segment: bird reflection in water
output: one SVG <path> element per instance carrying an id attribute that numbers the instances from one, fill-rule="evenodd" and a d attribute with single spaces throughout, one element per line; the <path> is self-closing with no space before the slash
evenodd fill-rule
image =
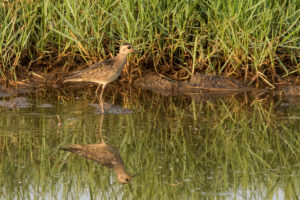
<path id="1" fill-rule="evenodd" d="M 66 145 L 66 146 L 60 148 L 60 150 L 70 151 L 71 152 L 77 154 L 100 164 L 109 168 L 113 169 L 117 175 L 117 177 L 119 182 L 124 184 L 129 183 L 134 176 L 131 175 L 126 172 L 124 165 L 124 163 L 117 149 L 113 146 L 109 145 L 105 143 L 102 134 L 102 130 L 103 115 L 101 115 L 100 118 L 100 131 L 101 143 L 99 144 L 89 144 L 85 145 L 75 144 Z"/>

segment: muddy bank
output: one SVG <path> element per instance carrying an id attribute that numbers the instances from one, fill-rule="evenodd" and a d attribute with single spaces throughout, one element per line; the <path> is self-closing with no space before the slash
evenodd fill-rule
<path id="1" fill-rule="evenodd" d="M 288 86 L 290 87 L 282 88 L 280 92 L 282 95 L 289 96 L 300 97 L 300 86 Z"/>
<path id="2" fill-rule="evenodd" d="M 29 92 L 29 90 L 25 88 L 9 88 L 2 85 L 0 85 L 0 97 L 8 97 L 16 94 L 20 94 Z"/>
<path id="3" fill-rule="evenodd" d="M 23 108 L 30 107 L 31 104 L 28 101 L 25 97 L 16 97 L 16 98 L 9 100 L 1 100 L 0 103 L 0 107 L 3 107 L 12 109 L 19 108 Z"/>
<path id="4" fill-rule="evenodd" d="M 144 89 L 161 92 L 166 91 L 172 92 L 174 94 L 182 94 L 202 92 L 204 91 L 207 92 L 228 92 L 247 91 L 252 89 L 252 88 L 240 81 L 233 79 L 215 75 L 204 75 L 197 72 L 190 80 L 180 81 L 172 80 L 158 75 L 153 73 L 150 73 L 141 78 L 139 78 L 134 82 L 135 86 Z"/>
<path id="5" fill-rule="evenodd" d="M 159 93 L 163 95 L 188 95 L 195 99 L 201 101 L 205 100 L 216 99 L 225 96 L 239 93 L 244 92 L 248 92 L 261 93 L 270 92 L 276 95 L 281 95 L 286 100 L 290 102 L 296 103 L 300 103 L 300 86 L 288 84 L 279 88 L 273 89 L 257 89 L 249 86 L 241 81 L 216 75 L 204 75 L 197 72 L 190 80 L 180 81 L 172 80 L 154 73 L 150 73 L 142 77 L 135 80 L 134 85 L 138 88 L 149 90 Z"/>
<path id="6" fill-rule="evenodd" d="M 206 75 L 197 73 L 188 80 L 181 81 L 173 80 L 171 79 L 153 72 L 149 72 L 143 76 L 134 78 L 134 79 L 130 85 L 140 89 L 149 90 L 165 95 L 189 95 L 194 98 L 199 97 L 217 98 L 231 94 L 250 91 L 258 92 L 273 92 L 278 95 L 289 97 L 300 97 L 300 86 L 296 85 L 298 79 L 289 82 L 285 82 L 280 88 L 274 89 L 256 89 L 238 80 L 217 75 Z M 37 90 L 45 88 L 52 89 L 59 89 L 63 90 L 67 88 L 75 91 L 82 89 L 83 85 L 95 85 L 90 83 L 85 83 L 59 84 L 58 81 L 61 76 L 56 74 L 57 73 L 49 74 L 45 78 L 42 74 L 33 73 L 24 80 L 13 83 L 15 84 L 10 84 L 10 89 L 3 86 L 0 87 L 0 97 L 7 97 L 15 94 L 26 93 L 37 89 Z M 110 84 L 115 85 L 120 85 L 117 87 L 128 87 L 127 74 L 123 74 L 119 79 Z"/>

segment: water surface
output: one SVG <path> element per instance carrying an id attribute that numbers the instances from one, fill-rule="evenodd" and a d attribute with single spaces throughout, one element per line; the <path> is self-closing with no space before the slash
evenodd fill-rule
<path id="1" fill-rule="evenodd" d="M 104 114 L 102 132 L 106 142 L 117 147 L 124 161 L 128 172 L 132 174 L 138 174 L 128 185 L 119 184 L 113 171 L 78 156 L 59 150 L 61 146 L 68 144 L 91 144 L 100 142 L 99 127 L 100 115 L 95 112 L 95 107 L 89 104 L 96 102 L 91 91 L 78 92 L 41 90 L 41 91 L 4 97 L 0 101 L 9 101 L 18 97 L 26 97 L 27 106 L 1 107 L 0 120 L 0 199 L 202 199 L 298 199 L 300 194 L 299 188 L 300 172 L 300 106 L 296 103 L 291 103 L 281 97 L 264 94 L 243 94 L 208 100 L 187 96 L 174 97 L 136 90 L 125 92 L 110 91 L 105 93 L 105 102 L 123 107 L 132 111 L 132 113 L 120 114 Z"/>

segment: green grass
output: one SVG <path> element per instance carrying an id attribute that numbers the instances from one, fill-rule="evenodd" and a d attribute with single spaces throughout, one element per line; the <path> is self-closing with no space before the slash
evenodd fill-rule
<path id="1" fill-rule="evenodd" d="M 108 143 L 117 146 L 129 172 L 140 174 L 127 185 L 122 185 L 118 183 L 114 174 L 106 168 L 97 165 L 78 156 L 57 149 L 64 144 L 87 144 L 99 142 L 99 116 L 95 115 L 92 108 L 78 100 L 71 104 L 61 104 L 61 99 L 57 100 L 57 94 L 45 93 L 47 100 L 43 99 L 40 94 L 27 97 L 35 103 L 31 108 L 8 110 L 3 109 L 0 115 L 0 199 L 85 199 L 86 195 L 96 199 L 116 199 L 122 197 L 126 199 L 231 199 L 238 194 L 246 199 L 272 199 L 277 195 L 283 194 L 285 199 L 298 199 L 300 194 L 299 187 L 300 138 L 298 134 L 300 130 L 299 120 L 292 117 L 299 115 L 299 105 L 281 107 L 282 100 L 261 97 L 254 95 L 235 97 L 231 96 L 211 102 L 199 102 L 186 98 L 163 97 L 144 93 L 118 100 L 117 105 L 125 105 L 135 110 L 134 114 L 118 115 L 104 115 L 103 133 Z M 45 102 L 54 104 L 53 108 L 40 108 L 35 106 Z M 56 115 L 60 115 L 62 126 L 59 126 Z"/>
<path id="2" fill-rule="evenodd" d="M 132 68 L 149 68 L 165 75 L 171 75 L 180 70 L 180 79 L 199 71 L 210 74 L 223 74 L 243 79 L 247 82 L 253 82 L 270 84 L 276 81 L 276 76 L 286 77 L 293 74 L 299 76 L 300 68 L 299 49 L 300 43 L 300 2 L 296 0 L 257 0 L 251 1 L 241 0 L 207 0 L 203 1 L 183 0 L 150 1 L 136 0 L 121 1 L 117 0 L 80 1 L 70 0 L 55 2 L 49 0 L 37 1 L 26 1 L 14 0 L 0 2 L 0 61 L 1 75 L 3 79 L 17 80 L 16 72 L 26 72 L 30 70 L 39 70 L 47 72 L 57 67 L 64 67 L 63 63 L 76 57 L 85 62 L 98 60 L 115 53 L 116 46 L 121 42 L 132 42 L 142 51 L 132 62 Z"/>

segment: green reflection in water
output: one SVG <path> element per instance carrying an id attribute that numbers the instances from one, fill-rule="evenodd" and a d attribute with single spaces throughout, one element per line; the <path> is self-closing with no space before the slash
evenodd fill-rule
<path id="1" fill-rule="evenodd" d="M 50 101 L 33 94 L 28 97 L 33 106 L 15 110 L 2 108 L 0 115 L 0 170 L 1 174 L 0 185 L 0 194 L 2 199 L 155 199 L 199 199 L 203 198 L 214 199 L 299 199 L 300 161 L 300 124 L 297 115 L 300 110 L 300 105 L 283 106 L 282 100 L 266 97 L 258 97 L 254 95 L 221 98 L 215 101 L 198 102 L 187 97 L 164 97 L 154 94 L 139 93 L 135 96 L 110 100 L 133 110 L 134 114 L 114 115 L 105 115 L 102 128 L 106 142 L 117 147 L 129 173 L 138 174 L 128 185 L 123 185 L 118 182 L 113 171 L 78 156 L 59 151 L 60 147 L 67 144 L 91 144 L 99 142 L 99 115 L 94 115 L 94 108 L 87 105 L 87 101 L 81 99 L 68 104 L 60 99 L 54 98 Z M 43 103 L 52 103 L 53 107 L 37 107 Z"/>

